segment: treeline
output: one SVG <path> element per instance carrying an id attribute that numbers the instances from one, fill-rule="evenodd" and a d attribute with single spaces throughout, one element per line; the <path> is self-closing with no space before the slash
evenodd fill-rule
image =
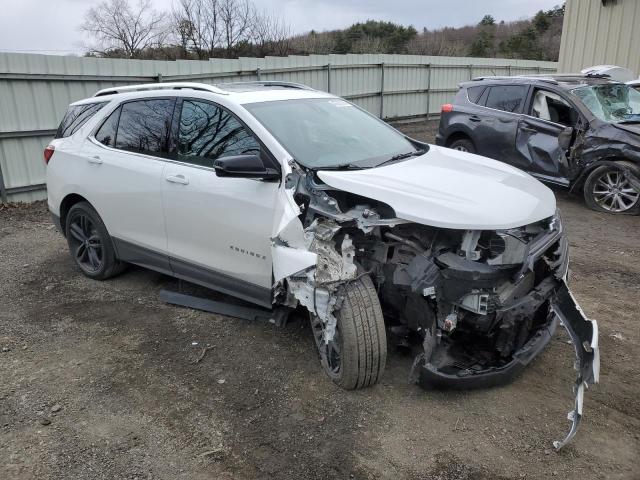
<path id="1" fill-rule="evenodd" d="M 564 11 L 564 5 L 538 12 L 532 19 L 511 22 L 497 21 L 490 15 L 485 15 L 476 26 L 417 31 L 414 27 L 373 20 L 355 24 L 345 29 L 293 35 L 291 26 L 281 17 L 275 14 L 259 10 L 251 0 L 175 0 L 170 12 L 154 10 L 150 0 L 107 0 L 97 6 L 89 9 L 80 28 L 92 41 L 85 45 L 86 55 L 121 58 L 176 59 L 235 58 L 241 56 L 261 57 L 268 55 L 281 56 L 297 54 L 395 53 L 431 55 L 519 58 L 541 60 L 557 60 L 558 56 Z"/>

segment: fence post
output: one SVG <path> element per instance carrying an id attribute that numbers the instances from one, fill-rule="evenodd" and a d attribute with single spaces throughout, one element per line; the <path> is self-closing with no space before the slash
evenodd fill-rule
<path id="1" fill-rule="evenodd" d="M 426 113 L 426 117 L 427 121 L 429 119 L 430 111 L 431 82 L 431 64 L 426 64 L 427 70 L 428 68 L 427 79 L 427 98 Z"/>
<path id="2" fill-rule="evenodd" d="M 512 67 L 510 63 L 509 65 L 507 65 L 508 72 L 508 76 L 512 76 Z"/>
<path id="3" fill-rule="evenodd" d="M 157 83 L 162 83 L 163 79 L 162 73 L 158 73 L 157 76 Z"/>
<path id="4" fill-rule="evenodd" d="M 259 67 L 257 68 L 256 69 L 256 75 L 258 83 L 260 80 L 261 82 L 261 71 Z"/>
<path id="5" fill-rule="evenodd" d="M 469 64 L 468 66 L 469 80 L 472 80 L 473 78 L 473 64 Z"/>
<path id="6" fill-rule="evenodd" d="M 6 188 L 4 181 L 1 164 L 0 167 L 0 200 L 4 203 L 8 203 Z"/>
<path id="7" fill-rule="evenodd" d="M 331 93 L 331 64 L 330 62 L 326 65 L 327 73 L 327 93 Z"/>
<path id="8" fill-rule="evenodd" d="M 380 98 L 380 118 L 383 119 L 384 117 L 384 96 L 385 74 L 385 64 L 383 61 L 380 65 L 381 69 Z"/>

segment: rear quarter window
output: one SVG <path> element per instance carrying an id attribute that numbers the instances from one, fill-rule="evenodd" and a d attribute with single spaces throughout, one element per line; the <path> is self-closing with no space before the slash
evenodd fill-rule
<path id="1" fill-rule="evenodd" d="M 69 107 L 60 124 L 56 133 L 55 138 L 64 138 L 72 135 L 79 129 L 102 108 L 109 102 L 100 102 L 71 106 Z"/>
<path id="2" fill-rule="evenodd" d="M 471 103 L 478 104 L 479 100 L 483 93 L 486 87 L 487 86 L 473 86 L 475 87 L 471 87 L 467 88 L 467 95 L 468 99 Z"/>

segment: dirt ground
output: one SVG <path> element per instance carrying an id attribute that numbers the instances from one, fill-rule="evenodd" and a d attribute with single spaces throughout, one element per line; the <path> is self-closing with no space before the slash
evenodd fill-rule
<path id="1" fill-rule="evenodd" d="M 379 386 L 350 393 L 335 387 L 322 373 L 309 328 L 303 318 L 283 328 L 169 306 L 158 299 L 161 288 L 179 289 L 177 280 L 135 267 L 119 277 L 102 283 L 85 279 L 69 260 L 65 240 L 52 228 L 44 204 L 0 208 L 0 479 L 183 479 L 318 478 L 475 480 L 480 479 L 640 479 L 640 248 L 637 217 L 604 215 L 588 211 L 579 198 L 557 191 L 571 243 L 571 287 L 587 315 L 600 321 L 601 382 L 586 393 L 583 422 L 575 441 L 557 454 L 550 443 L 563 437 L 570 425 L 565 416 L 572 407 L 573 351 L 562 331 L 533 365 L 510 386 L 470 392 L 425 391 L 407 381 L 412 359 L 390 351 L 387 370 Z M 434 125 L 415 124 L 402 127 L 409 133 L 431 141 Z M 211 347 L 198 363 L 204 347 Z"/>

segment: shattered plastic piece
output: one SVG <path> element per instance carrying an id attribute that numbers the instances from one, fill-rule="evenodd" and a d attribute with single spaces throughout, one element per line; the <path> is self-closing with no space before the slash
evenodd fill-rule
<path id="1" fill-rule="evenodd" d="M 575 348 L 577 360 L 576 364 L 577 376 L 574 387 L 575 401 L 574 410 L 568 413 L 568 418 L 572 423 L 570 430 L 563 440 L 553 442 L 554 447 L 559 450 L 567 444 L 575 436 L 582 417 L 584 389 L 591 383 L 598 383 L 599 379 L 599 367 L 600 369 L 598 342 L 598 329 L 597 322 L 586 318 L 564 282 L 556 294 L 556 298 L 552 305 L 553 312 L 560 318 L 561 323 L 571 337 Z"/>

